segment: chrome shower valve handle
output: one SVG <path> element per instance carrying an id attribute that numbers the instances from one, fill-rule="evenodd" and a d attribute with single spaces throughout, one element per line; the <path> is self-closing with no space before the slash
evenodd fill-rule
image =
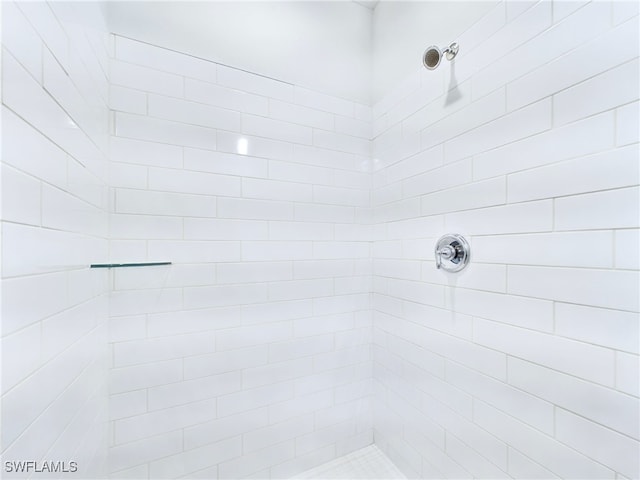
<path id="1" fill-rule="evenodd" d="M 461 235 L 455 234 L 448 234 L 441 237 L 436 244 L 435 251 L 436 268 L 451 272 L 456 272 L 461 270 L 469 263 L 469 244 Z"/>

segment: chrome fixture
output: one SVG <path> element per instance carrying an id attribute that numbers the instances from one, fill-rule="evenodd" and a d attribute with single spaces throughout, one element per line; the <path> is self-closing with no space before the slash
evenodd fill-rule
<path id="1" fill-rule="evenodd" d="M 423 55 L 423 64 L 427 69 L 432 70 L 438 67 L 441 61 L 443 53 L 446 55 L 447 60 L 451 61 L 457 54 L 459 50 L 459 46 L 456 42 L 452 42 L 448 47 L 443 50 L 436 46 L 432 45 L 426 49 Z"/>
<path id="2" fill-rule="evenodd" d="M 457 272 L 463 269 L 469 263 L 470 253 L 470 248 L 468 243 L 465 238 L 458 234 L 446 234 L 437 241 L 435 249 L 436 268 L 451 272 Z"/>

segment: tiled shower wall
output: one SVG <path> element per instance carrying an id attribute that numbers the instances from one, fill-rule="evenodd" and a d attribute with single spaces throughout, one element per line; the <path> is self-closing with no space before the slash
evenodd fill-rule
<path id="1" fill-rule="evenodd" d="M 114 477 L 173 478 L 185 475 L 205 478 L 286 477 L 372 443 L 371 402 L 372 372 L 370 295 L 371 288 L 370 233 L 370 107 L 308 91 L 288 84 L 115 35 L 115 57 L 110 63 L 112 107 L 110 253 L 113 262 L 172 261 L 173 266 L 114 270 L 110 309 L 112 364 L 110 383 L 111 443 L 110 468 Z"/>
<path id="2" fill-rule="evenodd" d="M 93 26 L 75 24 L 72 13 L 64 4 L 2 2 L 2 409 L 1 428 L 2 475 L 10 478 L 16 462 L 36 461 L 41 469 L 44 461 L 65 461 L 68 470 L 72 461 L 77 462 L 77 474 L 86 479 L 106 475 L 107 431 L 107 273 L 89 269 L 89 264 L 108 259 L 107 167 L 108 124 L 107 35 L 98 9 L 88 6 L 78 7 Z"/>
<path id="3" fill-rule="evenodd" d="M 460 56 L 432 71 L 421 70 L 374 106 L 374 180 L 373 202 L 376 231 L 374 250 L 374 440 L 410 478 L 637 478 L 639 473 L 638 354 L 638 207 L 638 2 L 507 2 L 499 5 L 459 38 Z M 437 237 L 448 232 L 464 234 L 471 244 L 471 263 L 462 273 L 452 275 L 436 270 L 433 251 Z"/>

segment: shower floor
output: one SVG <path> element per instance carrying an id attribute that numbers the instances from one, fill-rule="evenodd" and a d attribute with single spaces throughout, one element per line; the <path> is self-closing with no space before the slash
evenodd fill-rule
<path id="1" fill-rule="evenodd" d="M 295 476 L 296 479 L 404 479 L 406 478 L 383 452 L 374 445 L 371 445 L 307 471 Z"/>

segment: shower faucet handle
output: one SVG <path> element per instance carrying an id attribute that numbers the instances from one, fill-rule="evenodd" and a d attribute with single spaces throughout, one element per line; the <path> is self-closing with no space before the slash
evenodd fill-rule
<path id="1" fill-rule="evenodd" d="M 451 272 L 456 272 L 462 270 L 467 264 L 469 260 L 469 244 L 461 235 L 455 234 L 447 234 L 440 238 L 436 244 L 435 252 L 436 268 L 445 270 Z"/>

